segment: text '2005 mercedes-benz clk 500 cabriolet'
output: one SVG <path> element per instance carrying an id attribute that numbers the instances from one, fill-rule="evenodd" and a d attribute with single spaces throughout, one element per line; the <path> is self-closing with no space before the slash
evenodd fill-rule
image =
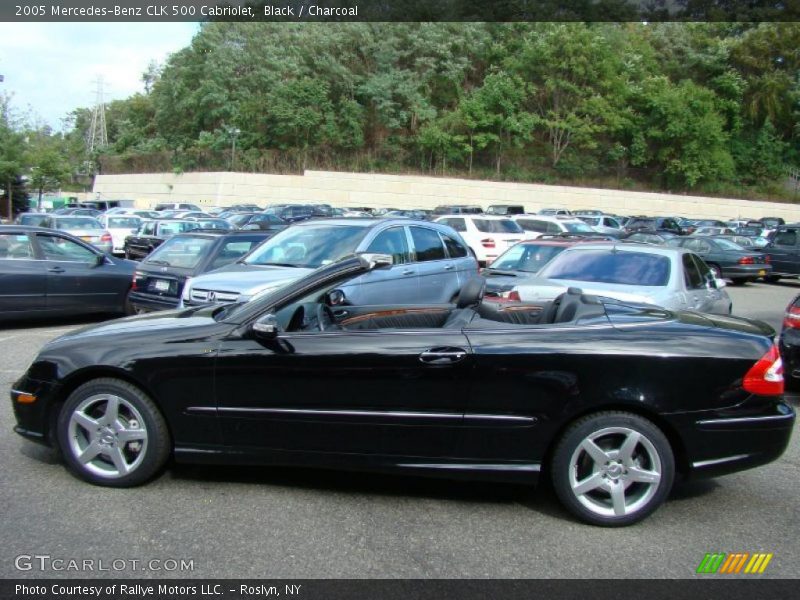
<path id="1" fill-rule="evenodd" d="M 350 303 L 340 287 L 366 272 L 390 266 L 391 256 L 358 254 L 324 266 L 282 288 L 245 303 L 196 307 L 116 320 L 74 331 L 47 344 L 11 391 L 19 434 L 60 448 L 68 468 L 86 482 L 120 488 L 144 483 L 162 470 L 169 458 L 186 462 L 306 466 L 381 471 L 528 483 L 546 475 L 566 508 L 585 522 L 611 527 L 640 521 L 665 501 L 675 479 L 720 475 L 765 464 L 781 456 L 789 440 L 796 415 L 784 401 L 782 368 L 769 325 L 746 319 L 679 311 L 587 295 L 573 288 L 545 304 L 483 302 L 484 280 L 476 276 L 463 286 L 455 304 L 358 306 Z"/>

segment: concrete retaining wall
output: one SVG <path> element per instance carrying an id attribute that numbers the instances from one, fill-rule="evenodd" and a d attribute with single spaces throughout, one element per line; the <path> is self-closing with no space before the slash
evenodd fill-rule
<path id="1" fill-rule="evenodd" d="M 148 208 L 164 202 L 189 202 L 202 206 L 223 206 L 248 201 L 261 205 L 276 203 L 325 203 L 338 207 L 355 206 L 429 209 L 441 204 L 476 204 L 485 207 L 491 204 L 521 204 L 531 213 L 545 207 L 564 207 L 570 209 L 597 209 L 616 214 L 676 215 L 692 218 L 756 218 L 766 216 L 782 217 L 788 222 L 800 221 L 800 205 L 706 197 L 547 185 L 497 182 L 450 178 L 315 171 L 306 171 L 304 175 L 274 175 L 222 172 L 191 173 L 181 174 L 164 173 L 125 175 L 100 175 L 95 179 L 94 193 L 105 199 L 132 198 L 138 207 Z"/>

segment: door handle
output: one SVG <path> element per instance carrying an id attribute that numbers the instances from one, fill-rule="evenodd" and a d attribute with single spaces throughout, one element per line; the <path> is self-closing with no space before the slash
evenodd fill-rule
<path id="1" fill-rule="evenodd" d="M 438 365 L 458 363 L 464 360 L 468 354 L 466 350 L 462 348 L 435 348 L 422 352 L 419 356 L 419 360 L 424 363 Z"/>
<path id="2" fill-rule="evenodd" d="M 444 270 L 453 270 L 455 265 L 449 264 L 445 266 L 444 265 Z"/>
<path id="3" fill-rule="evenodd" d="M 333 313 L 336 318 L 339 319 L 343 318 L 349 315 L 349 312 L 346 310 L 333 310 Z"/>
<path id="4" fill-rule="evenodd" d="M 56 267 L 52 267 L 48 269 L 48 272 L 55 273 L 61 273 L 65 272 L 65 269 L 61 267 L 57 266 Z"/>
<path id="5" fill-rule="evenodd" d="M 402 271 L 402 274 L 407 276 L 412 275 L 413 275 L 416 273 L 412 270 L 406 270 Z"/>

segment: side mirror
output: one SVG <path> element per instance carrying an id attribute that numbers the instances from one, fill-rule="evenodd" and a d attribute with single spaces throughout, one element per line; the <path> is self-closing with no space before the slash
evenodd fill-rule
<path id="1" fill-rule="evenodd" d="M 100 254 L 95 256 L 95 260 L 94 267 L 98 267 L 104 265 L 106 262 L 106 258 L 105 254 Z"/>
<path id="2" fill-rule="evenodd" d="M 716 288 L 716 289 L 720 289 L 725 288 L 727 284 L 725 280 L 721 279 L 714 279 L 714 284 Z"/>
<path id="3" fill-rule="evenodd" d="M 344 304 L 346 298 L 344 292 L 339 289 L 334 289 L 326 294 L 326 304 L 329 306 L 338 306 Z"/>
<path id="4" fill-rule="evenodd" d="M 359 253 L 360 257 L 368 262 L 370 271 L 377 268 L 384 268 L 391 267 L 394 261 L 392 256 L 387 254 L 367 253 Z"/>
<path id="5" fill-rule="evenodd" d="M 259 338 L 271 340 L 277 337 L 279 330 L 277 318 L 275 314 L 269 313 L 259 318 L 252 326 L 252 329 Z"/>

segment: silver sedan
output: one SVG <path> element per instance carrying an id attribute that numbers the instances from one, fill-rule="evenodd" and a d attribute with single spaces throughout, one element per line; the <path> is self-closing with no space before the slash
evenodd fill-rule
<path id="1" fill-rule="evenodd" d="M 675 310 L 689 310 L 726 315 L 731 313 L 732 301 L 724 289 L 725 283 L 715 278 L 707 265 L 696 254 L 681 248 L 670 248 L 628 243 L 612 244 L 581 244 L 569 248 L 550 261 L 537 275 L 522 280 L 508 295 L 512 298 L 527 302 L 539 302 L 551 300 L 570 287 L 578 287 L 589 293 L 627 301 L 648 303 Z"/>

